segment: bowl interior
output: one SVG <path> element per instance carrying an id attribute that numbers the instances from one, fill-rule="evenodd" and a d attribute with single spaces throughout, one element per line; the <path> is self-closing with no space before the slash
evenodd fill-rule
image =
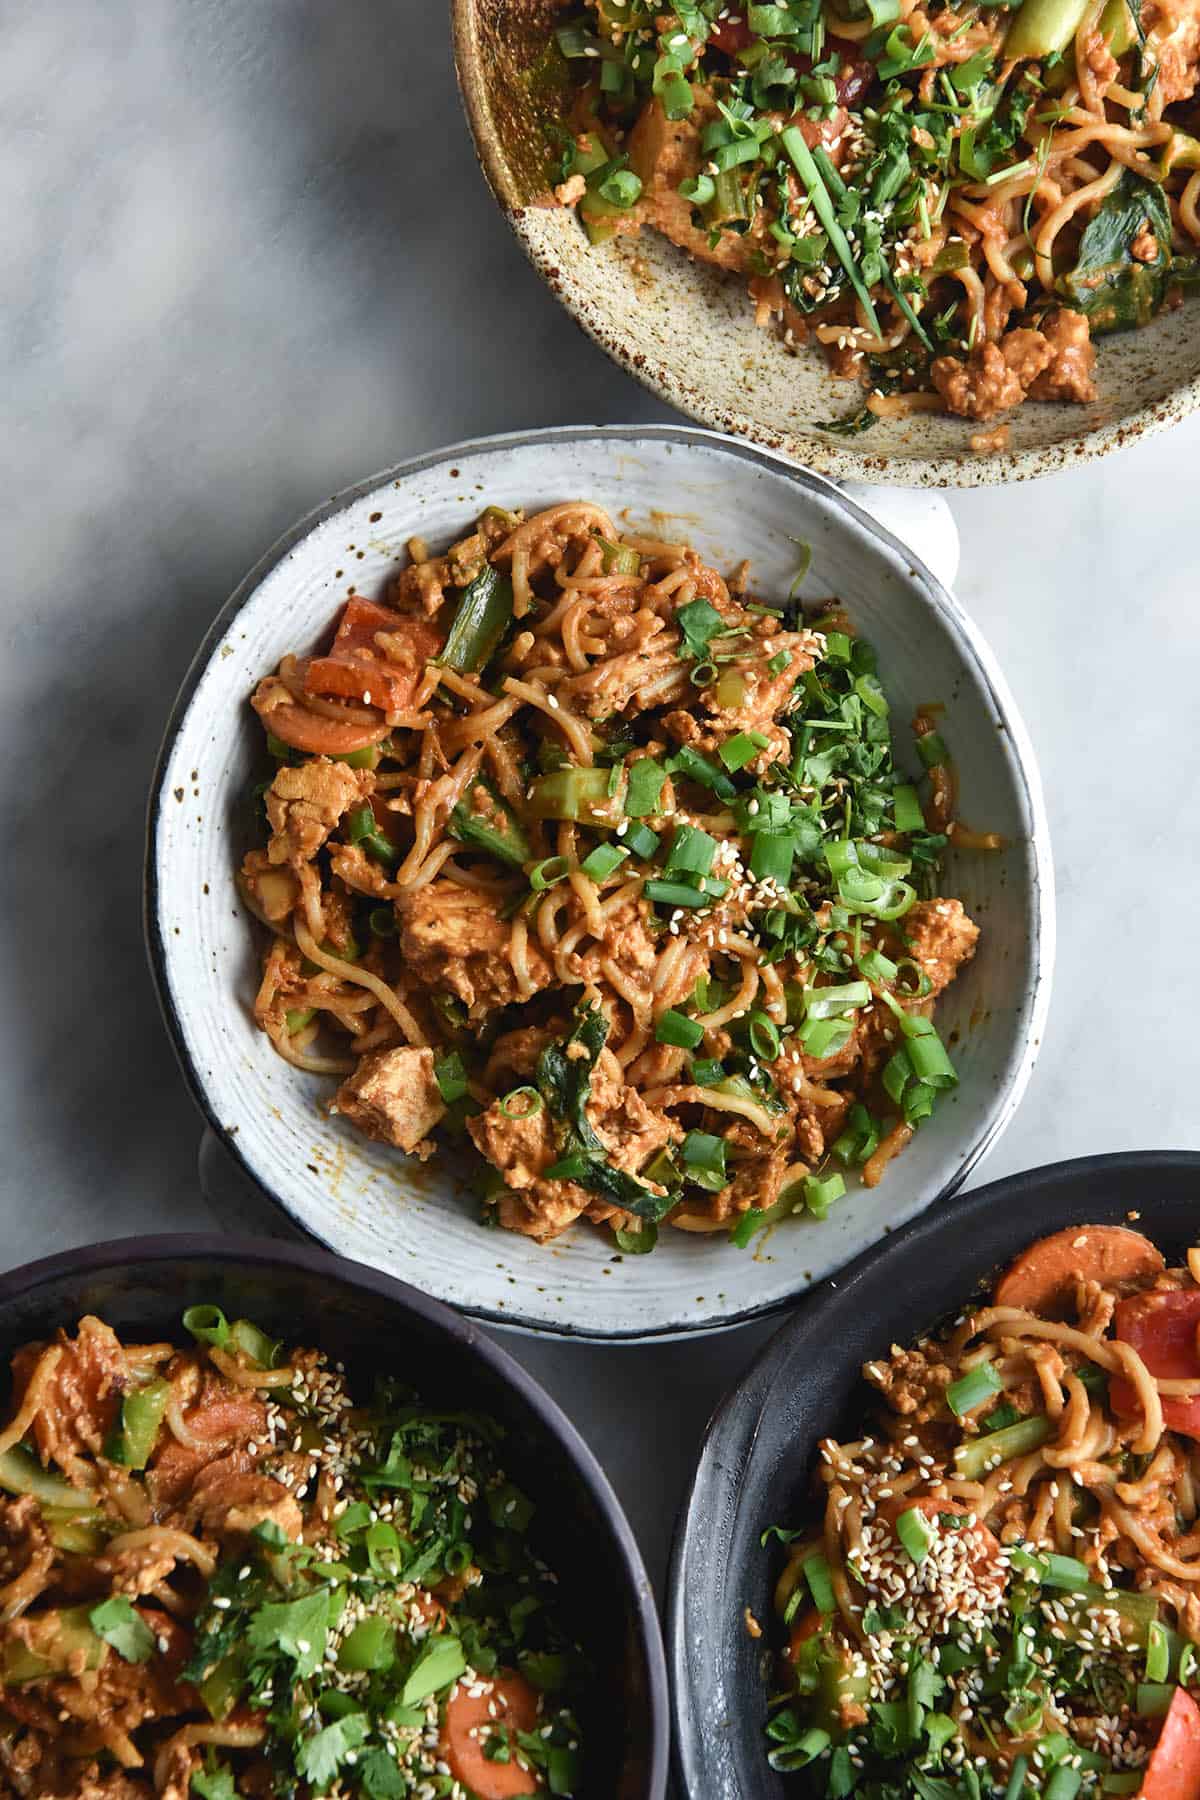
<path id="1" fill-rule="evenodd" d="M 190 1303 L 216 1303 L 229 1317 L 248 1316 L 287 1341 L 318 1345 L 344 1364 L 366 1394 L 377 1372 L 395 1373 L 431 1402 L 488 1413 L 507 1429 L 507 1469 L 537 1504 L 538 1549 L 561 1578 L 565 1618 L 587 1621 L 584 1642 L 595 1661 L 595 1684 L 588 1701 L 591 1720 L 580 1719 L 590 1746 L 587 1793 L 599 1799 L 658 1800 L 665 1777 L 665 1688 L 653 1601 L 631 1537 L 607 1488 L 602 1500 L 559 1434 L 566 1423 L 539 1389 L 476 1329 L 367 1272 L 340 1267 L 322 1253 L 207 1240 L 171 1239 L 110 1245 L 60 1258 L 0 1278 L 0 1354 L 94 1312 L 120 1331 L 146 1338 L 181 1338 L 180 1315 Z"/>
<path id="2" fill-rule="evenodd" d="M 936 414 L 878 423 L 861 437 L 838 437 L 819 424 L 853 414 L 860 404 L 858 387 L 832 378 L 815 348 L 789 353 L 777 331 L 757 329 L 743 279 L 703 267 L 652 230 L 592 248 L 573 213 L 547 202 L 551 183 L 546 125 L 560 119 L 568 70 L 552 45 L 552 0 L 453 0 L 456 60 L 469 119 L 484 172 L 527 253 L 557 296 L 595 340 L 631 373 L 696 420 L 782 452 L 824 472 L 901 485 L 975 485 L 1035 477 L 1115 448 L 1186 415 L 1200 399 L 1200 310 L 1188 306 L 1162 314 L 1147 329 L 1108 336 L 1100 341 L 1097 370 L 1098 400 L 1088 407 L 1030 402 L 1011 415 L 1008 450 L 979 457 L 970 451 L 971 422 Z"/>
<path id="3" fill-rule="evenodd" d="M 1128 1217 L 1176 1259 L 1195 1241 L 1200 1154 L 1163 1154 L 1085 1159 L 1023 1174 L 974 1191 L 913 1225 L 806 1300 L 789 1323 L 773 1338 L 713 1419 L 677 1532 L 668 1609 L 668 1632 L 681 1786 L 689 1800 L 781 1800 L 793 1787 L 767 1767 L 763 1747 L 773 1645 L 771 1594 L 783 1553 L 761 1549 L 761 1533 L 772 1523 L 794 1526 L 811 1509 L 811 1481 L 817 1440 L 845 1426 L 852 1435 L 870 1395 L 859 1374 L 862 1362 L 918 1335 L 965 1302 L 981 1279 L 1037 1236 L 1074 1223 L 1122 1223 Z M 747 1605 L 768 1630 L 758 1642 L 744 1628 Z"/>
<path id="4" fill-rule="evenodd" d="M 954 1186 L 1008 1119 L 1036 1049 L 1052 957 L 1048 855 L 1030 752 L 985 648 L 952 600 L 904 551 L 826 484 L 744 448 L 679 428 L 553 432 L 460 449 L 381 478 L 328 510 L 254 574 L 203 650 L 168 737 L 152 809 L 148 872 L 151 950 L 168 1018 L 198 1099 L 241 1164 L 306 1230 L 341 1253 L 385 1269 L 458 1306 L 496 1320 L 566 1333 L 635 1337 L 722 1325 L 773 1307 Z M 334 1085 L 283 1063 L 251 1020 L 259 945 L 235 894 L 234 873 L 249 832 L 248 790 L 261 774 L 261 730 L 246 697 L 286 650 L 307 650 L 324 634 L 349 586 L 376 594 L 414 532 L 438 547 L 462 532 L 486 502 L 531 508 L 583 496 L 645 526 L 686 537 L 724 568 L 749 554 L 758 594 L 785 596 L 797 566 L 799 539 L 813 549 L 805 594 L 845 598 L 861 632 L 875 641 L 902 745 L 917 704 L 940 699 L 970 822 L 1004 834 L 1002 853 L 952 857 L 945 882 L 983 925 L 981 951 L 947 996 L 939 1018 L 955 1049 L 962 1082 L 877 1190 L 855 1192 L 822 1223 L 795 1221 L 745 1253 L 716 1238 L 668 1231 L 653 1256 L 622 1261 L 599 1232 L 580 1226 L 549 1247 L 478 1225 L 478 1203 L 442 1157 L 423 1165 L 360 1137 L 323 1110 Z"/>

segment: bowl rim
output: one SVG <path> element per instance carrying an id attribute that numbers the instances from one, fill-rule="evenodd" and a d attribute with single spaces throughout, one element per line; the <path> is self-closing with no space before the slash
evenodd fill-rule
<path id="1" fill-rule="evenodd" d="M 198 685 L 236 619 L 268 575 L 317 527 L 386 485 L 474 455 L 514 451 L 537 445 L 583 441 L 622 444 L 651 441 L 687 448 L 714 448 L 820 498 L 902 560 L 924 593 L 922 603 L 937 613 L 1001 719 L 1024 802 L 1031 820 L 1033 937 L 1030 1015 L 1023 1042 L 1010 1053 L 1006 1081 L 993 1093 L 984 1127 L 921 1210 L 930 1210 L 957 1192 L 1006 1129 L 1028 1085 L 1045 1034 L 1056 951 L 1055 885 L 1050 833 L 1040 774 L 1031 740 L 999 665 L 977 625 L 952 593 L 911 548 L 826 477 L 740 439 L 688 424 L 551 426 L 479 437 L 419 453 L 349 486 L 303 516 L 260 557 L 213 620 L 187 670 L 168 717 L 148 793 L 143 878 L 143 928 L 150 969 L 164 1022 L 186 1085 L 206 1124 L 256 1190 L 296 1229 L 334 1255 L 342 1254 L 319 1231 L 293 1213 L 283 1193 L 267 1186 L 242 1150 L 240 1130 L 228 1128 L 210 1098 L 205 1080 L 190 1053 L 169 978 L 170 944 L 162 925 L 155 851 L 171 762 Z M 472 1306 L 462 1310 L 496 1327 L 560 1340 L 639 1344 L 709 1334 L 786 1312 L 800 1290 L 717 1319 L 613 1332 Z"/>
<path id="2" fill-rule="evenodd" d="M 1161 1149 L 1099 1153 L 1062 1160 L 1013 1173 L 957 1197 L 950 1208 L 924 1211 L 807 1291 L 787 1319 L 740 1371 L 710 1416 L 675 1520 L 663 1613 L 672 1701 L 672 1777 L 683 1800 L 709 1800 L 705 1791 L 688 1777 L 704 1735 L 694 1709 L 685 1602 L 685 1580 L 693 1536 L 699 1529 L 699 1513 L 742 1464 L 759 1432 L 775 1383 L 801 1347 L 822 1335 L 827 1307 L 845 1305 L 857 1282 L 912 1244 L 926 1239 L 933 1262 L 941 1233 L 969 1240 L 973 1224 L 999 1204 L 1007 1202 L 1015 1220 L 1028 1200 L 1052 1198 L 1057 1189 L 1083 1180 L 1101 1192 L 1106 1177 L 1118 1171 L 1151 1178 L 1165 1169 L 1188 1172 L 1200 1183 L 1200 1151 Z"/>
<path id="3" fill-rule="evenodd" d="M 651 369 L 644 358 L 629 353 L 589 306 L 586 294 L 575 292 L 555 260 L 545 256 L 527 226 L 527 215 L 544 210 L 519 202 L 499 147 L 500 136 L 493 125 L 488 84 L 481 71 L 475 24 L 479 0 L 450 0 L 452 46 L 458 87 L 477 162 L 492 195 L 530 264 L 571 318 L 592 342 L 641 386 L 707 428 L 745 438 L 759 448 L 790 458 L 824 475 L 904 488 L 970 488 L 1007 485 L 1045 477 L 1129 448 L 1176 425 L 1200 407 L 1200 374 L 1113 420 L 1073 434 L 1052 445 L 981 457 L 970 452 L 927 457 L 852 450 L 815 432 L 783 432 L 769 439 L 741 407 L 720 408 L 663 365 Z"/>
<path id="4" fill-rule="evenodd" d="M 649 1765 L 642 1800 L 664 1800 L 669 1770 L 670 1706 L 664 1640 L 651 1582 L 627 1515 L 597 1457 L 567 1413 L 528 1370 L 469 1317 L 394 1276 L 317 1246 L 283 1244 L 277 1240 L 210 1233 L 158 1234 L 106 1240 L 55 1253 L 0 1273 L 0 1308 L 64 1277 L 83 1277 L 140 1263 L 162 1265 L 196 1257 L 268 1272 L 279 1267 L 323 1277 L 382 1300 L 433 1328 L 480 1360 L 500 1383 L 517 1394 L 547 1433 L 561 1446 L 611 1535 L 625 1578 L 646 1663 Z"/>

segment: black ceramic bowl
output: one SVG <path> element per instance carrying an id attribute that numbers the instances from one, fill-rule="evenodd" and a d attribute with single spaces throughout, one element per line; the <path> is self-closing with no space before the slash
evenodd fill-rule
<path id="1" fill-rule="evenodd" d="M 677 1530 L 667 1609 L 668 1653 L 672 1676 L 678 1782 L 687 1800 L 778 1800 L 797 1791 L 797 1779 L 774 1774 L 766 1764 L 763 1735 L 772 1644 L 770 1597 L 783 1555 L 760 1548 L 761 1532 L 772 1523 L 794 1522 L 807 1508 L 816 1441 L 853 1424 L 868 1399 L 860 1372 L 863 1361 L 910 1340 L 964 1302 L 980 1280 L 1037 1236 L 1077 1222 L 1117 1223 L 1135 1214 L 1139 1228 L 1176 1259 L 1200 1237 L 1200 1153 L 1157 1152 L 1074 1160 L 1015 1176 L 946 1203 L 885 1240 L 807 1296 L 713 1416 Z M 766 1628 L 761 1641 L 749 1636 L 744 1616 L 747 1605 Z"/>
<path id="2" fill-rule="evenodd" d="M 665 1792 L 669 1733 L 666 1671 L 654 1599 L 632 1532 L 600 1467 L 568 1419 L 522 1368 L 469 1321 L 392 1278 L 317 1250 L 231 1237 L 165 1236 L 115 1241 L 55 1256 L 0 1276 L 0 1352 L 4 1359 L 23 1341 L 44 1336 L 90 1312 L 142 1338 L 178 1336 L 180 1313 L 193 1302 L 216 1302 L 229 1316 L 250 1315 L 270 1332 L 325 1349 L 367 1384 L 375 1372 L 392 1371 L 417 1386 L 425 1398 L 489 1413 L 509 1432 L 506 1465 L 537 1505 L 537 1550 L 559 1574 L 565 1601 L 595 1662 L 597 1677 L 581 1722 L 589 1749 L 582 1800 L 661 1800 Z"/>

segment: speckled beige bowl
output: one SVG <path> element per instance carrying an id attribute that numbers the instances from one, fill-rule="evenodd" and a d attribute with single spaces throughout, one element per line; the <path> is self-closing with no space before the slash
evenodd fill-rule
<path id="1" fill-rule="evenodd" d="M 776 332 L 756 328 L 742 281 L 703 267 L 651 230 L 592 249 L 572 212 L 548 203 L 546 122 L 561 115 L 562 62 L 548 49 L 557 0 L 451 0 L 455 55 L 466 109 L 484 173 L 529 258 L 577 321 L 618 363 L 666 400 L 701 423 L 747 438 L 830 475 L 903 486 L 972 486 L 1035 478 L 1113 451 L 1182 419 L 1200 403 L 1200 306 L 1184 306 L 1143 330 L 1110 336 L 1101 342 L 1097 368 L 1099 399 L 1090 407 L 1030 402 L 1011 415 L 1008 451 L 980 456 L 969 450 L 970 423 L 936 414 L 880 423 L 861 437 L 845 438 L 818 430 L 814 422 L 844 416 L 854 408 L 856 389 L 830 377 L 816 349 L 788 352 Z"/>

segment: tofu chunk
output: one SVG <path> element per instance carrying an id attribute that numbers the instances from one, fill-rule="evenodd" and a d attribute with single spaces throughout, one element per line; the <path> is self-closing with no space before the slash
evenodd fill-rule
<path id="1" fill-rule="evenodd" d="M 407 1152 L 420 1154 L 425 1140 L 447 1112 L 434 1073 L 434 1054 L 431 1048 L 402 1047 L 373 1053 L 363 1058 L 354 1074 L 341 1085 L 333 1107 L 366 1135 L 394 1145 Z"/>

